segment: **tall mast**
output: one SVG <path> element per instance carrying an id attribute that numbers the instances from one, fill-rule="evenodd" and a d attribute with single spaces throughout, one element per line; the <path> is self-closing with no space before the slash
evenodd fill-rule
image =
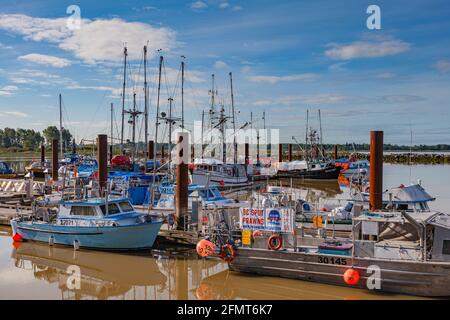
<path id="1" fill-rule="evenodd" d="M 182 112 L 181 121 L 181 127 L 184 131 L 184 74 L 185 64 L 183 60 L 181 63 L 181 114 Z M 184 56 L 181 57 L 184 58 Z"/>
<path id="2" fill-rule="evenodd" d="M 169 103 L 169 132 L 168 147 L 169 165 L 169 171 L 170 169 L 170 164 L 172 159 L 171 150 L 171 146 L 172 126 L 173 122 L 172 115 L 172 106 L 173 98 L 171 97 L 168 99 Z"/>
<path id="3" fill-rule="evenodd" d="M 212 80 L 211 99 L 210 118 L 210 124 L 209 129 L 211 133 L 210 136 L 210 146 L 212 146 L 212 141 L 213 139 L 212 134 L 212 130 L 214 126 L 214 122 L 213 119 L 215 112 L 215 76 L 216 75 L 212 74 Z M 216 155 L 214 154 L 213 153 L 213 149 L 211 149 L 211 157 L 213 157 Z"/>
<path id="4" fill-rule="evenodd" d="M 237 164 L 237 152 L 236 133 L 236 120 L 235 115 L 234 98 L 233 87 L 232 72 L 229 72 L 230 81 L 231 101 L 232 112 L 233 130 L 233 152 L 234 152 L 233 156 L 234 164 Z"/>
<path id="5" fill-rule="evenodd" d="M 309 122 L 309 110 L 307 109 L 306 126 L 305 144 L 305 160 L 307 160 L 308 144 L 308 132 L 309 128 L 308 130 Z"/>
<path id="6" fill-rule="evenodd" d="M 63 157 L 63 135 L 62 118 L 62 96 L 63 95 L 59 94 L 59 117 L 60 127 L 59 131 L 60 139 L 60 158 L 62 161 Z"/>
<path id="7" fill-rule="evenodd" d="M 111 103 L 110 106 L 110 145 L 113 146 L 113 103 Z"/>
<path id="8" fill-rule="evenodd" d="M 204 156 L 204 151 L 203 147 L 204 141 L 204 109 L 202 112 L 202 120 L 201 137 L 201 157 L 203 160 Z"/>
<path id="9" fill-rule="evenodd" d="M 257 127 L 256 131 L 257 129 L 257 165 L 261 164 L 260 163 L 260 146 L 259 142 L 260 142 L 259 130 Z"/>
<path id="10" fill-rule="evenodd" d="M 136 139 L 135 141 L 136 135 L 135 137 L 136 131 L 136 115 L 137 117 L 136 110 L 136 94 L 134 91 L 133 96 L 133 110 L 131 114 L 132 118 L 132 135 L 133 153 L 133 165 L 135 161 L 136 149 Z"/>
<path id="11" fill-rule="evenodd" d="M 322 153 L 323 147 L 322 130 L 321 116 L 321 112 L 319 108 L 318 110 L 319 122 L 320 138 L 319 136 L 320 148 L 320 153 Z M 322 154 L 322 157 L 324 157 L 324 154 Z"/>
<path id="12" fill-rule="evenodd" d="M 144 46 L 143 51 L 144 49 L 144 129 L 145 133 L 144 142 L 145 142 L 144 149 L 148 148 L 148 95 L 147 74 L 147 46 Z M 146 158 L 144 162 L 145 164 L 145 173 L 147 170 L 147 160 Z"/>
<path id="13" fill-rule="evenodd" d="M 156 161 L 156 153 L 158 141 L 158 134 L 159 120 L 160 100 L 161 79 L 162 69 L 163 60 L 163 56 L 161 54 L 159 61 L 159 71 L 158 80 L 157 99 L 156 117 L 155 132 L 155 141 L 154 148 L 155 159 Z M 155 160 L 154 162 L 154 170 L 156 170 L 156 162 Z"/>
<path id="14" fill-rule="evenodd" d="M 120 141 L 121 141 L 120 146 L 121 154 L 123 150 L 124 134 L 124 126 L 125 108 L 125 104 L 126 84 L 126 74 L 127 54 L 127 48 L 125 45 L 124 50 L 124 65 L 123 82 L 122 101 L 122 110 L 121 129 L 121 137 Z"/>
<path id="15" fill-rule="evenodd" d="M 225 108 L 224 110 L 224 105 L 222 104 L 220 112 L 220 128 L 221 132 L 222 148 L 222 159 L 223 163 L 226 163 L 226 152 L 225 133 L 225 119 L 224 114 Z"/>

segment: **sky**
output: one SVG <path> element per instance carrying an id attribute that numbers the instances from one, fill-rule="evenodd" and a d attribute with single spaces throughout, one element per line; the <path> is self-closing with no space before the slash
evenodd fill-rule
<path id="1" fill-rule="evenodd" d="M 306 109 L 310 112 L 310 124 L 318 128 L 318 109 L 321 113 L 324 143 L 369 142 L 369 130 L 385 130 L 385 143 L 410 144 L 411 136 L 414 144 L 450 143 L 450 1 L 316 1 L 216 0 L 182 1 L 178 0 L 42 1 L 1 0 L 0 13 L 0 127 L 29 128 L 40 130 L 59 123 L 58 94 L 62 94 L 64 127 L 69 129 L 78 141 L 91 139 L 100 133 L 110 134 L 110 103 L 114 111 L 114 136 L 119 137 L 123 74 L 123 47 L 128 47 L 126 109 L 132 108 L 134 92 L 138 110 L 143 110 L 143 46 L 148 45 L 149 119 L 150 137 L 155 133 L 156 94 L 159 54 L 164 55 L 164 62 L 161 91 L 161 111 L 168 113 L 168 98 L 173 97 L 173 115 L 181 117 L 180 62 L 185 61 L 185 122 L 188 129 L 201 119 L 202 110 L 208 111 L 210 103 L 211 74 L 215 74 L 218 104 L 223 104 L 229 115 L 231 107 L 229 72 L 233 74 L 234 97 L 238 126 L 253 118 L 253 127 L 263 127 L 262 115 L 265 111 L 267 128 L 279 129 L 282 142 L 292 142 L 293 135 L 301 142 L 305 137 Z M 375 3 L 380 9 L 380 29 L 369 29 L 367 8 Z M 70 5 L 78 5 L 81 20 L 78 29 L 71 9 Z M 137 128 L 138 136 L 143 137 L 143 119 L 141 115 Z M 131 130 L 126 117 L 125 138 L 130 138 Z M 163 125 L 159 134 L 165 136 L 167 128 Z"/>

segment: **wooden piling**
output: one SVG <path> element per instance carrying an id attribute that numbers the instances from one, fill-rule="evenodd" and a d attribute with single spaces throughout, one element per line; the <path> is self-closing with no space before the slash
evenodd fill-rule
<path id="1" fill-rule="evenodd" d="M 338 152 L 337 145 L 334 145 L 334 159 L 337 160 L 338 158 Z"/>
<path id="2" fill-rule="evenodd" d="M 191 163 L 193 164 L 195 161 L 195 148 L 193 143 L 191 146 Z"/>
<path id="3" fill-rule="evenodd" d="M 370 142 L 370 210 L 377 210 L 382 209 L 382 199 L 383 177 L 383 131 L 371 131 Z"/>
<path id="4" fill-rule="evenodd" d="M 248 165 L 249 163 L 249 143 L 245 143 L 244 148 L 244 154 L 245 164 Z"/>
<path id="5" fill-rule="evenodd" d="M 59 141 L 57 139 L 53 139 L 52 142 L 52 179 L 54 182 L 58 181 L 58 168 L 59 170 L 58 161 L 58 156 L 59 150 L 58 145 Z"/>
<path id="6" fill-rule="evenodd" d="M 292 144 L 288 144 L 288 160 L 289 162 L 293 160 L 292 157 Z"/>
<path id="7" fill-rule="evenodd" d="M 42 144 L 40 147 L 40 159 L 41 163 L 44 163 L 45 161 L 45 146 Z"/>
<path id="8" fill-rule="evenodd" d="M 112 162 L 113 154 L 113 145 L 109 145 L 109 160 L 110 164 Z"/>
<path id="9" fill-rule="evenodd" d="M 278 162 L 283 162 L 283 147 L 281 143 L 278 146 Z"/>
<path id="10" fill-rule="evenodd" d="M 165 156 L 164 151 L 165 153 L 165 148 L 164 144 L 161 144 L 161 163 L 164 163 L 165 161 Z"/>
<path id="11" fill-rule="evenodd" d="M 148 149 L 147 153 L 148 157 L 149 160 L 153 160 L 155 158 L 154 151 L 155 151 L 154 146 L 154 141 L 152 140 L 151 139 L 148 143 Z"/>
<path id="12" fill-rule="evenodd" d="M 184 149 L 189 147 L 188 141 L 188 137 L 187 133 L 183 132 L 179 132 L 177 135 L 177 144 L 176 148 L 177 154 L 177 159 L 175 159 L 176 165 L 176 179 L 175 198 L 177 225 L 178 230 L 186 230 L 186 218 L 188 214 L 188 187 L 189 183 L 188 170 L 188 164 L 183 157 L 184 153 Z"/>
<path id="13" fill-rule="evenodd" d="M 99 134 L 97 140 L 97 153 L 98 169 L 98 173 L 99 187 L 100 195 L 104 195 L 103 194 L 106 189 L 107 185 L 107 152 L 108 146 L 107 139 L 107 135 L 103 134 Z"/>

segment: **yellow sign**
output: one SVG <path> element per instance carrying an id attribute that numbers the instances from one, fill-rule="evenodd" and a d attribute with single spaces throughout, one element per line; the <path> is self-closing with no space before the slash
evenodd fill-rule
<path id="1" fill-rule="evenodd" d="M 323 227 L 322 226 L 323 220 L 321 215 L 316 215 L 314 216 L 313 217 L 313 223 L 314 227 L 319 228 Z"/>
<path id="2" fill-rule="evenodd" d="M 251 241 L 252 231 L 247 229 L 242 231 L 242 244 L 245 245 L 251 245 Z"/>

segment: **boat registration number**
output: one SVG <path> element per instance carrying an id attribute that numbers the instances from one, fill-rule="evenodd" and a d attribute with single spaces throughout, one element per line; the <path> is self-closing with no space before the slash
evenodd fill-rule
<path id="1" fill-rule="evenodd" d="M 319 263 L 328 264 L 345 265 L 347 265 L 347 261 L 346 258 L 327 257 L 324 256 L 320 256 L 318 257 L 318 261 Z"/>

